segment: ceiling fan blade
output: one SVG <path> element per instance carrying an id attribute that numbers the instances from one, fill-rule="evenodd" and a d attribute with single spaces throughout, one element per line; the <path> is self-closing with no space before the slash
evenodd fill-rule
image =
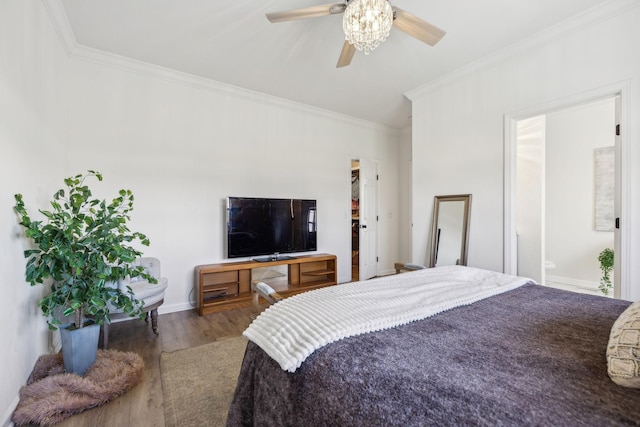
<path id="1" fill-rule="evenodd" d="M 317 17 L 343 13 L 346 7 L 345 3 L 334 3 L 330 4 L 322 5 L 312 7 L 281 12 L 267 13 L 266 16 L 269 21 L 273 23 Z"/>
<path id="2" fill-rule="evenodd" d="M 426 22 L 410 13 L 393 6 L 394 14 L 394 18 L 393 25 L 401 31 L 423 42 L 432 46 L 439 42 L 446 32 L 435 26 Z"/>
<path id="3" fill-rule="evenodd" d="M 345 41 L 337 63 L 336 68 L 344 67 L 350 65 L 351 62 L 356 50 L 355 46 L 351 44 L 346 40 Z"/>

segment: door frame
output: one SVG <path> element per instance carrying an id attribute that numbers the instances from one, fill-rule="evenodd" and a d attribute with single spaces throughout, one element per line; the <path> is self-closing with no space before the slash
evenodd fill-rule
<path id="1" fill-rule="evenodd" d="M 504 215 L 503 246 L 503 271 L 507 274 L 517 275 L 516 203 L 517 127 L 517 122 L 521 120 L 574 106 L 612 97 L 619 97 L 620 107 L 620 113 L 619 117 L 621 130 L 620 143 L 616 150 L 620 163 L 616 169 L 616 173 L 620 180 L 619 188 L 616 188 L 616 203 L 619 203 L 619 211 L 614 214 L 620 218 L 621 228 L 614 232 L 618 233 L 615 247 L 617 270 L 620 276 L 614 278 L 619 285 L 614 287 L 616 298 L 630 299 L 630 231 L 624 222 L 631 218 L 630 211 L 630 142 L 626 125 L 628 117 L 629 80 L 617 83 L 537 106 L 504 114 L 504 166 L 503 177 L 504 181 L 503 196 Z"/>
<path id="2" fill-rule="evenodd" d="M 359 162 L 359 173 L 360 177 L 359 194 L 359 210 L 360 208 L 359 216 L 360 218 L 358 226 L 359 251 L 358 270 L 359 280 L 362 280 L 379 275 L 379 264 L 378 260 L 379 252 L 378 242 L 379 226 L 379 161 L 372 159 L 359 157 L 351 160 Z M 364 256 L 367 252 L 363 241 L 362 224 L 364 216 L 362 214 L 363 206 L 367 205 L 366 196 L 362 193 L 363 183 L 363 179 L 366 179 L 367 172 L 373 172 L 376 178 L 373 183 L 368 184 L 373 186 L 374 190 L 374 203 L 370 204 L 374 212 L 370 212 L 370 221 L 365 224 L 367 237 L 375 253 L 372 255 L 374 259 L 367 260 L 368 269 L 363 264 Z"/>

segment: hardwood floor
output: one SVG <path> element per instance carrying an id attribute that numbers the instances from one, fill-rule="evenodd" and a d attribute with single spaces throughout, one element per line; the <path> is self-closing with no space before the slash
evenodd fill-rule
<path id="1" fill-rule="evenodd" d="M 149 324 L 136 320 L 122 322 L 111 324 L 109 331 L 109 348 L 124 351 L 134 351 L 143 357 L 146 368 L 144 381 L 132 390 L 109 403 L 74 416 L 57 425 L 62 427 L 139 426 L 161 426 L 165 425 L 163 405 L 163 397 L 159 363 L 161 351 L 168 352 L 200 345 L 226 338 L 240 335 L 257 315 L 266 305 L 198 316 L 197 309 L 160 315 L 158 319 L 159 336 L 154 335 Z"/>

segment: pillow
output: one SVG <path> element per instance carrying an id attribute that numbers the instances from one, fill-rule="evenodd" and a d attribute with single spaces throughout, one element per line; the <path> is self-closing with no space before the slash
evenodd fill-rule
<path id="1" fill-rule="evenodd" d="M 612 328 L 606 353 L 607 357 L 608 373 L 611 379 L 617 384 L 625 387 L 634 388 L 640 388 L 640 301 L 636 301 L 625 310 L 618 318 L 615 322 Z"/>

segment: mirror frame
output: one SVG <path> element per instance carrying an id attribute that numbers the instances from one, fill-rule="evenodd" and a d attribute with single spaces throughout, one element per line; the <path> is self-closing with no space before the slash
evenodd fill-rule
<path id="1" fill-rule="evenodd" d="M 438 220 L 440 203 L 444 202 L 459 201 L 464 201 L 464 209 L 463 224 L 460 261 L 459 265 L 467 265 L 468 243 L 468 239 L 470 219 L 471 194 L 461 194 L 459 195 L 449 195 L 435 196 L 434 201 L 433 216 L 431 234 L 431 242 L 429 262 L 429 267 L 435 267 L 436 263 L 436 251 L 435 251 L 437 239 Z"/>

